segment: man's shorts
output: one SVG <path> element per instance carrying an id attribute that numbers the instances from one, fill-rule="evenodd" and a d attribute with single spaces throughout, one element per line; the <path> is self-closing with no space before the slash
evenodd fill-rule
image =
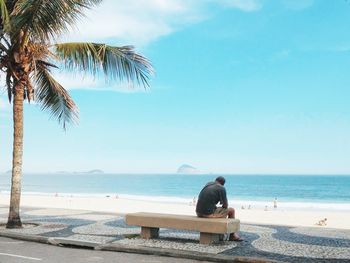
<path id="1" fill-rule="evenodd" d="M 211 218 L 226 218 L 228 215 L 228 208 L 218 207 L 217 207 L 214 212 L 213 214 L 206 215 L 202 215 L 196 214 L 200 217 Z"/>
<path id="2" fill-rule="evenodd" d="M 224 218 L 228 216 L 228 209 L 226 208 L 221 207 L 217 207 L 214 212 L 213 214 L 214 216 L 219 215 L 217 216 L 222 217 Z"/>

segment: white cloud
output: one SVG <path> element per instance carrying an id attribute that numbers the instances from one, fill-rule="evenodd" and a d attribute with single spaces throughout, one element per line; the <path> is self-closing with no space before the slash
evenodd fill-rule
<path id="1" fill-rule="evenodd" d="M 73 89 L 87 89 L 91 88 L 92 89 L 98 86 L 98 81 L 91 76 L 77 73 L 57 72 L 54 75 L 55 79 L 66 89 L 68 90 Z"/>
<path id="2" fill-rule="evenodd" d="M 350 52 L 350 45 L 342 44 L 343 45 L 338 45 L 327 49 L 330 51 L 337 52 L 346 52 L 346 53 Z"/>
<path id="3" fill-rule="evenodd" d="M 345 53 L 349 53 L 350 51 L 350 44 L 346 43 L 336 44 L 324 45 L 317 43 L 312 44 L 314 45 L 309 45 L 302 48 L 301 50 L 305 52 L 326 52 Z"/>
<path id="4" fill-rule="evenodd" d="M 289 57 L 291 53 L 291 50 L 287 49 L 282 49 L 284 50 L 281 50 L 273 54 L 270 60 L 271 61 L 278 61 L 283 60 Z"/>
<path id="5" fill-rule="evenodd" d="M 315 0 L 283 0 L 283 5 L 288 8 L 294 10 L 302 10 L 307 8 L 313 5 L 314 1 Z"/>
<path id="6" fill-rule="evenodd" d="M 5 96 L 1 95 L 0 96 L 0 119 L 2 119 L 0 123 L 0 127 L 8 127 L 9 124 L 8 121 L 10 119 L 12 118 L 8 118 L 11 116 L 11 110 L 12 106 L 7 99 L 7 96 L 5 99 Z M 4 121 L 5 120 L 7 121 Z"/>
<path id="7" fill-rule="evenodd" d="M 93 76 L 76 73 L 69 73 L 59 72 L 55 74 L 55 78 L 65 89 L 70 90 L 82 89 L 93 90 L 109 90 L 121 92 L 128 92 L 126 93 L 133 92 L 144 91 L 143 87 L 138 87 L 137 85 L 133 86 L 132 84 L 126 83 L 122 83 L 118 81 L 112 82 L 106 82 L 103 76 L 95 79 Z"/>
<path id="8" fill-rule="evenodd" d="M 11 108 L 11 104 L 6 100 L 2 98 L 0 98 L 0 112 L 9 112 Z"/>
<path id="9" fill-rule="evenodd" d="M 179 30 L 187 25 L 202 21 L 209 17 L 208 9 L 212 10 L 213 5 L 217 8 L 233 8 L 246 12 L 257 11 L 261 6 L 261 0 L 117 0 L 104 0 L 101 5 L 87 12 L 87 17 L 78 23 L 71 33 L 64 37 L 63 41 L 98 41 L 108 42 L 114 44 L 132 44 L 138 46 L 147 44 L 173 32 Z M 60 83 L 68 90 L 75 89 L 84 89 L 115 90 L 125 92 L 133 92 L 143 90 L 142 86 L 131 88 L 130 85 L 123 83 L 105 83 L 103 78 L 94 79 L 93 77 L 76 74 L 75 75 L 59 72 L 54 75 Z"/>
<path id="10" fill-rule="evenodd" d="M 184 24 L 196 21 L 197 17 L 197 11 L 193 5 L 196 1 L 190 0 L 186 1 L 182 0 L 120 0 L 117 2 L 113 0 L 105 0 L 99 7 L 87 12 L 87 19 L 82 20 L 77 26 L 77 30 L 75 30 L 67 37 L 71 40 L 92 40 L 101 39 L 115 41 L 137 43 L 138 45 L 142 44 L 146 44 L 162 36 L 169 34 Z"/>
<path id="11" fill-rule="evenodd" d="M 256 11 L 260 9 L 261 9 L 262 5 L 261 1 L 257 0 L 225 0 L 219 2 L 223 2 L 226 6 L 239 9 L 243 11 L 249 12 Z"/>
<path id="12" fill-rule="evenodd" d="M 218 7 L 233 8 L 248 12 L 259 10 L 261 7 L 261 0 L 121 0 L 117 1 L 113 0 L 104 0 L 101 5 L 87 12 L 87 18 L 80 21 L 70 34 L 66 36 L 63 40 L 76 41 L 100 41 L 102 40 L 114 43 L 131 43 L 138 46 L 147 44 L 186 26 L 206 19 L 210 15 L 206 12 L 214 6 Z"/>

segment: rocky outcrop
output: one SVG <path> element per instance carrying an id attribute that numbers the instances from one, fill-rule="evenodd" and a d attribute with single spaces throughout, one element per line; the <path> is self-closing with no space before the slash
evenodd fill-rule
<path id="1" fill-rule="evenodd" d="M 187 164 L 184 164 L 182 165 L 178 168 L 177 173 L 186 174 L 194 174 L 199 172 L 198 169 L 192 166 Z"/>

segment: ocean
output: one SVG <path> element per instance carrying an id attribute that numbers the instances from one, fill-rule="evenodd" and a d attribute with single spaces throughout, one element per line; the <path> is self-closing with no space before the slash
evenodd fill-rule
<path id="1" fill-rule="evenodd" d="M 190 202 L 197 197 L 202 187 L 208 182 L 214 180 L 217 175 L 209 174 L 86 174 L 74 173 L 70 174 L 23 174 L 22 194 L 58 195 L 91 196 L 116 196 L 130 199 L 149 200 L 163 202 L 186 203 Z M 230 205 L 234 206 L 269 207 L 273 205 L 273 200 L 277 198 L 278 206 L 287 209 L 306 209 L 350 211 L 350 176 L 338 176 L 326 175 L 320 176 L 298 175 L 223 175 L 226 179 L 226 189 Z M 11 174 L 0 174 L 0 192 L 9 194 Z"/>

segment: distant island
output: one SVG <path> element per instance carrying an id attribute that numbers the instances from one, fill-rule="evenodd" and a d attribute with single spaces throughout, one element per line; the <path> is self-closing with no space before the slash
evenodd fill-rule
<path id="1" fill-rule="evenodd" d="M 199 173 L 198 169 L 192 166 L 187 164 L 184 164 L 182 165 L 178 168 L 177 173 L 184 174 L 195 174 Z"/>
<path id="2" fill-rule="evenodd" d="M 105 172 L 102 170 L 98 169 L 95 169 L 85 172 L 82 173 L 93 174 L 102 174 Z"/>

